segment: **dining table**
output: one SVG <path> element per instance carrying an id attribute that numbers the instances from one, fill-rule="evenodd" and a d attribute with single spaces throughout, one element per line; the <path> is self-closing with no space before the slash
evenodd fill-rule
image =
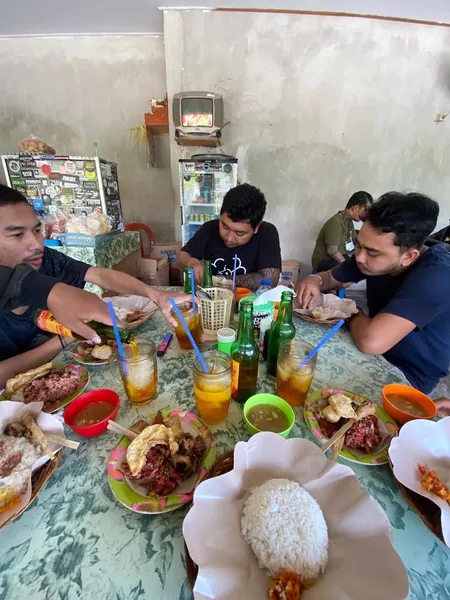
<path id="1" fill-rule="evenodd" d="M 115 498 L 108 483 L 107 466 L 110 454 L 121 437 L 108 431 L 96 438 L 81 438 L 66 428 L 68 438 L 81 442 L 77 452 L 64 448 L 61 462 L 36 500 L 22 515 L 0 532 L 0 600 L 80 600 L 191 600 L 193 595 L 186 577 L 182 526 L 189 504 L 166 514 L 139 514 L 121 505 Z M 393 544 L 408 571 L 410 589 L 408 598 L 413 600 L 450 599 L 450 549 L 431 533 L 401 495 L 388 465 L 364 465 L 347 463 L 356 474 L 362 488 L 381 505 L 391 522 Z M 382 387 L 389 383 L 406 381 L 401 373 L 380 356 L 365 355 L 359 352 L 346 329 L 342 328 L 320 349 L 311 391 L 327 387 L 337 387 L 353 391 L 381 404 Z M 116 422 L 129 427 L 141 417 L 153 414 L 160 409 L 182 409 L 197 413 L 192 378 L 194 351 L 180 349 L 175 335 L 166 354 L 158 359 L 158 394 L 149 404 L 137 409 L 129 403 L 121 385 L 111 374 L 108 365 L 88 367 L 90 378 L 88 389 L 109 388 L 118 392 L 121 400 Z M 218 425 L 210 426 L 216 440 L 217 457 L 233 449 L 237 441 L 246 441 L 250 438 L 243 419 L 242 406 L 232 401 L 227 419 Z M 138 338 L 151 339 L 157 346 L 171 329 L 159 312 L 135 332 Z M 326 326 L 306 322 L 295 317 L 296 337 L 316 345 L 328 330 Z M 296 408 L 296 422 L 289 436 L 316 441 L 303 421 L 303 408 Z M 258 392 L 275 392 L 275 380 L 267 374 L 265 363 L 259 365 Z M 73 362 L 70 346 L 54 362 Z"/>

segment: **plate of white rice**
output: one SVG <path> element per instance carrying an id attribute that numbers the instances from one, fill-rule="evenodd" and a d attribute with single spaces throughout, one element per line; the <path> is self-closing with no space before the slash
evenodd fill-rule
<path id="1" fill-rule="evenodd" d="M 275 433 L 263 432 L 252 437 L 249 442 L 239 442 L 234 449 L 234 470 L 221 476 L 207 480 L 199 485 L 194 496 L 194 503 L 183 524 L 183 533 L 191 557 L 199 568 L 193 596 L 197 600 L 240 600 L 267 599 L 269 583 L 281 573 L 296 573 L 302 582 L 314 583 L 302 596 L 305 600 L 354 600 L 405 599 L 408 594 L 408 579 L 404 565 L 392 545 L 390 524 L 382 508 L 365 492 L 360 489 L 358 479 L 349 467 L 329 461 L 313 442 L 300 439 L 285 439 Z"/>

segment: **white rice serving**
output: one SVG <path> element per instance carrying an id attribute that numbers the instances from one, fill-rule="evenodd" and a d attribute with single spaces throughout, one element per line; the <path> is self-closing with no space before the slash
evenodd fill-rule
<path id="1" fill-rule="evenodd" d="M 252 489 L 244 505 L 241 526 L 243 536 L 254 552 L 261 568 L 273 577 L 277 577 L 281 571 L 297 573 L 302 579 L 316 579 L 325 569 L 328 559 L 328 529 L 321 508 L 314 498 L 298 483 L 284 479 L 272 479 L 261 485 Z"/>

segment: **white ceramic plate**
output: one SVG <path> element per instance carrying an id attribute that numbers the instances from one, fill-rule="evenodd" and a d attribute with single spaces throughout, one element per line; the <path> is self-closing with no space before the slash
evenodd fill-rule
<path id="1" fill-rule="evenodd" d="M 329 535 L 329 561 L 324 573 L 305 594 L 309 600 L 322 600 L 329 598 L 335 600 L 366 600 L 403 600 L 408 594 L 408 579 L 404 565 L 392 545 L 390 523 L 380 505 L 361 489 L 357 477 L 349 467 L 329 461 L 315 443 L 301 439 L 284 439 L 275 433 L 263 432 L 252 437 L 249 442 L 238 442 L 234 452 L 234 468 L 230 473 L 201 482 L 194 495 L 194 504 L 183 523 L 183 534 L 192 559 L 200 567 L 194 590 L 195 600 L 246 600 L 267 597 L 269 579 L 259 567 L 256 558 L 242 536 L 240 524 L 244 499 L 250 489 L 274 478 L 284 478 L 299 482 L 318 502 L 326 519 Z"/>
<path id="2" fill-rule="evenodd" d="M 393 474 L 399 482 L 411 490 L 432 501 L 441 509 L 441 525 L 445 544 L 450 547 L 450 507 L 449 503 L 432 493 L 425 490 L 422 486 L 418 465 L 422 465 L 428 470 L 434 469 L 442 482 L 448 486 L 450 479 L 450 416 L 437 422 L 421 419 L 414 420 L 407 423 L 400 429 L 399 436 L 391 441 L 389 454 L 393 467 Z"/>

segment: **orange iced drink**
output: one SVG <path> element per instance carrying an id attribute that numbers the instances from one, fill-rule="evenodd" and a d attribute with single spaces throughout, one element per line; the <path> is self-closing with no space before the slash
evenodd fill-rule
<path id="1" fill-rule="evenodd" d="M 187 303 L 178 306 L 181 313 L 192 336 L 197 344 L 199 345 L 202 331 L 200 313 L 197 308 L 193 309 L 191 303 Z M 179 344 L 182 349 L 192 349 L 191 343 L 175 311 L 172 308 L 172 315 L 178 324 L 175 328 L 175 333 Z"/>
<path id="2" fill-rule="evenodd" d="M 313 348 L 311 344 L 297 340 L 287 340 L 281 343 L 280 348 L 277 365 L 277 374 L 276 378 L 277 386 L 277 394 L 292 406 L 298 406 L 303 405 L 308 395 L 315 372 L 316 356 L 300 369 L 299 365 L 304 357 L 308 355 Z"/>
<path id="3" fill-rule="evenodd" d="M 205 373 L 202 368 L 197 357 L 194 362 L 194 392 L 197 406 L 200 417 L 208 424 L 214 424 L 219 423 L 225 420 L 228 414 L 231 396 L 231 385 L 232 381 L 231 366 L 231 358 L 222 352 L 213 350 L 203 353 L 203 357 L 208 365 L 210 373 Z"/>

